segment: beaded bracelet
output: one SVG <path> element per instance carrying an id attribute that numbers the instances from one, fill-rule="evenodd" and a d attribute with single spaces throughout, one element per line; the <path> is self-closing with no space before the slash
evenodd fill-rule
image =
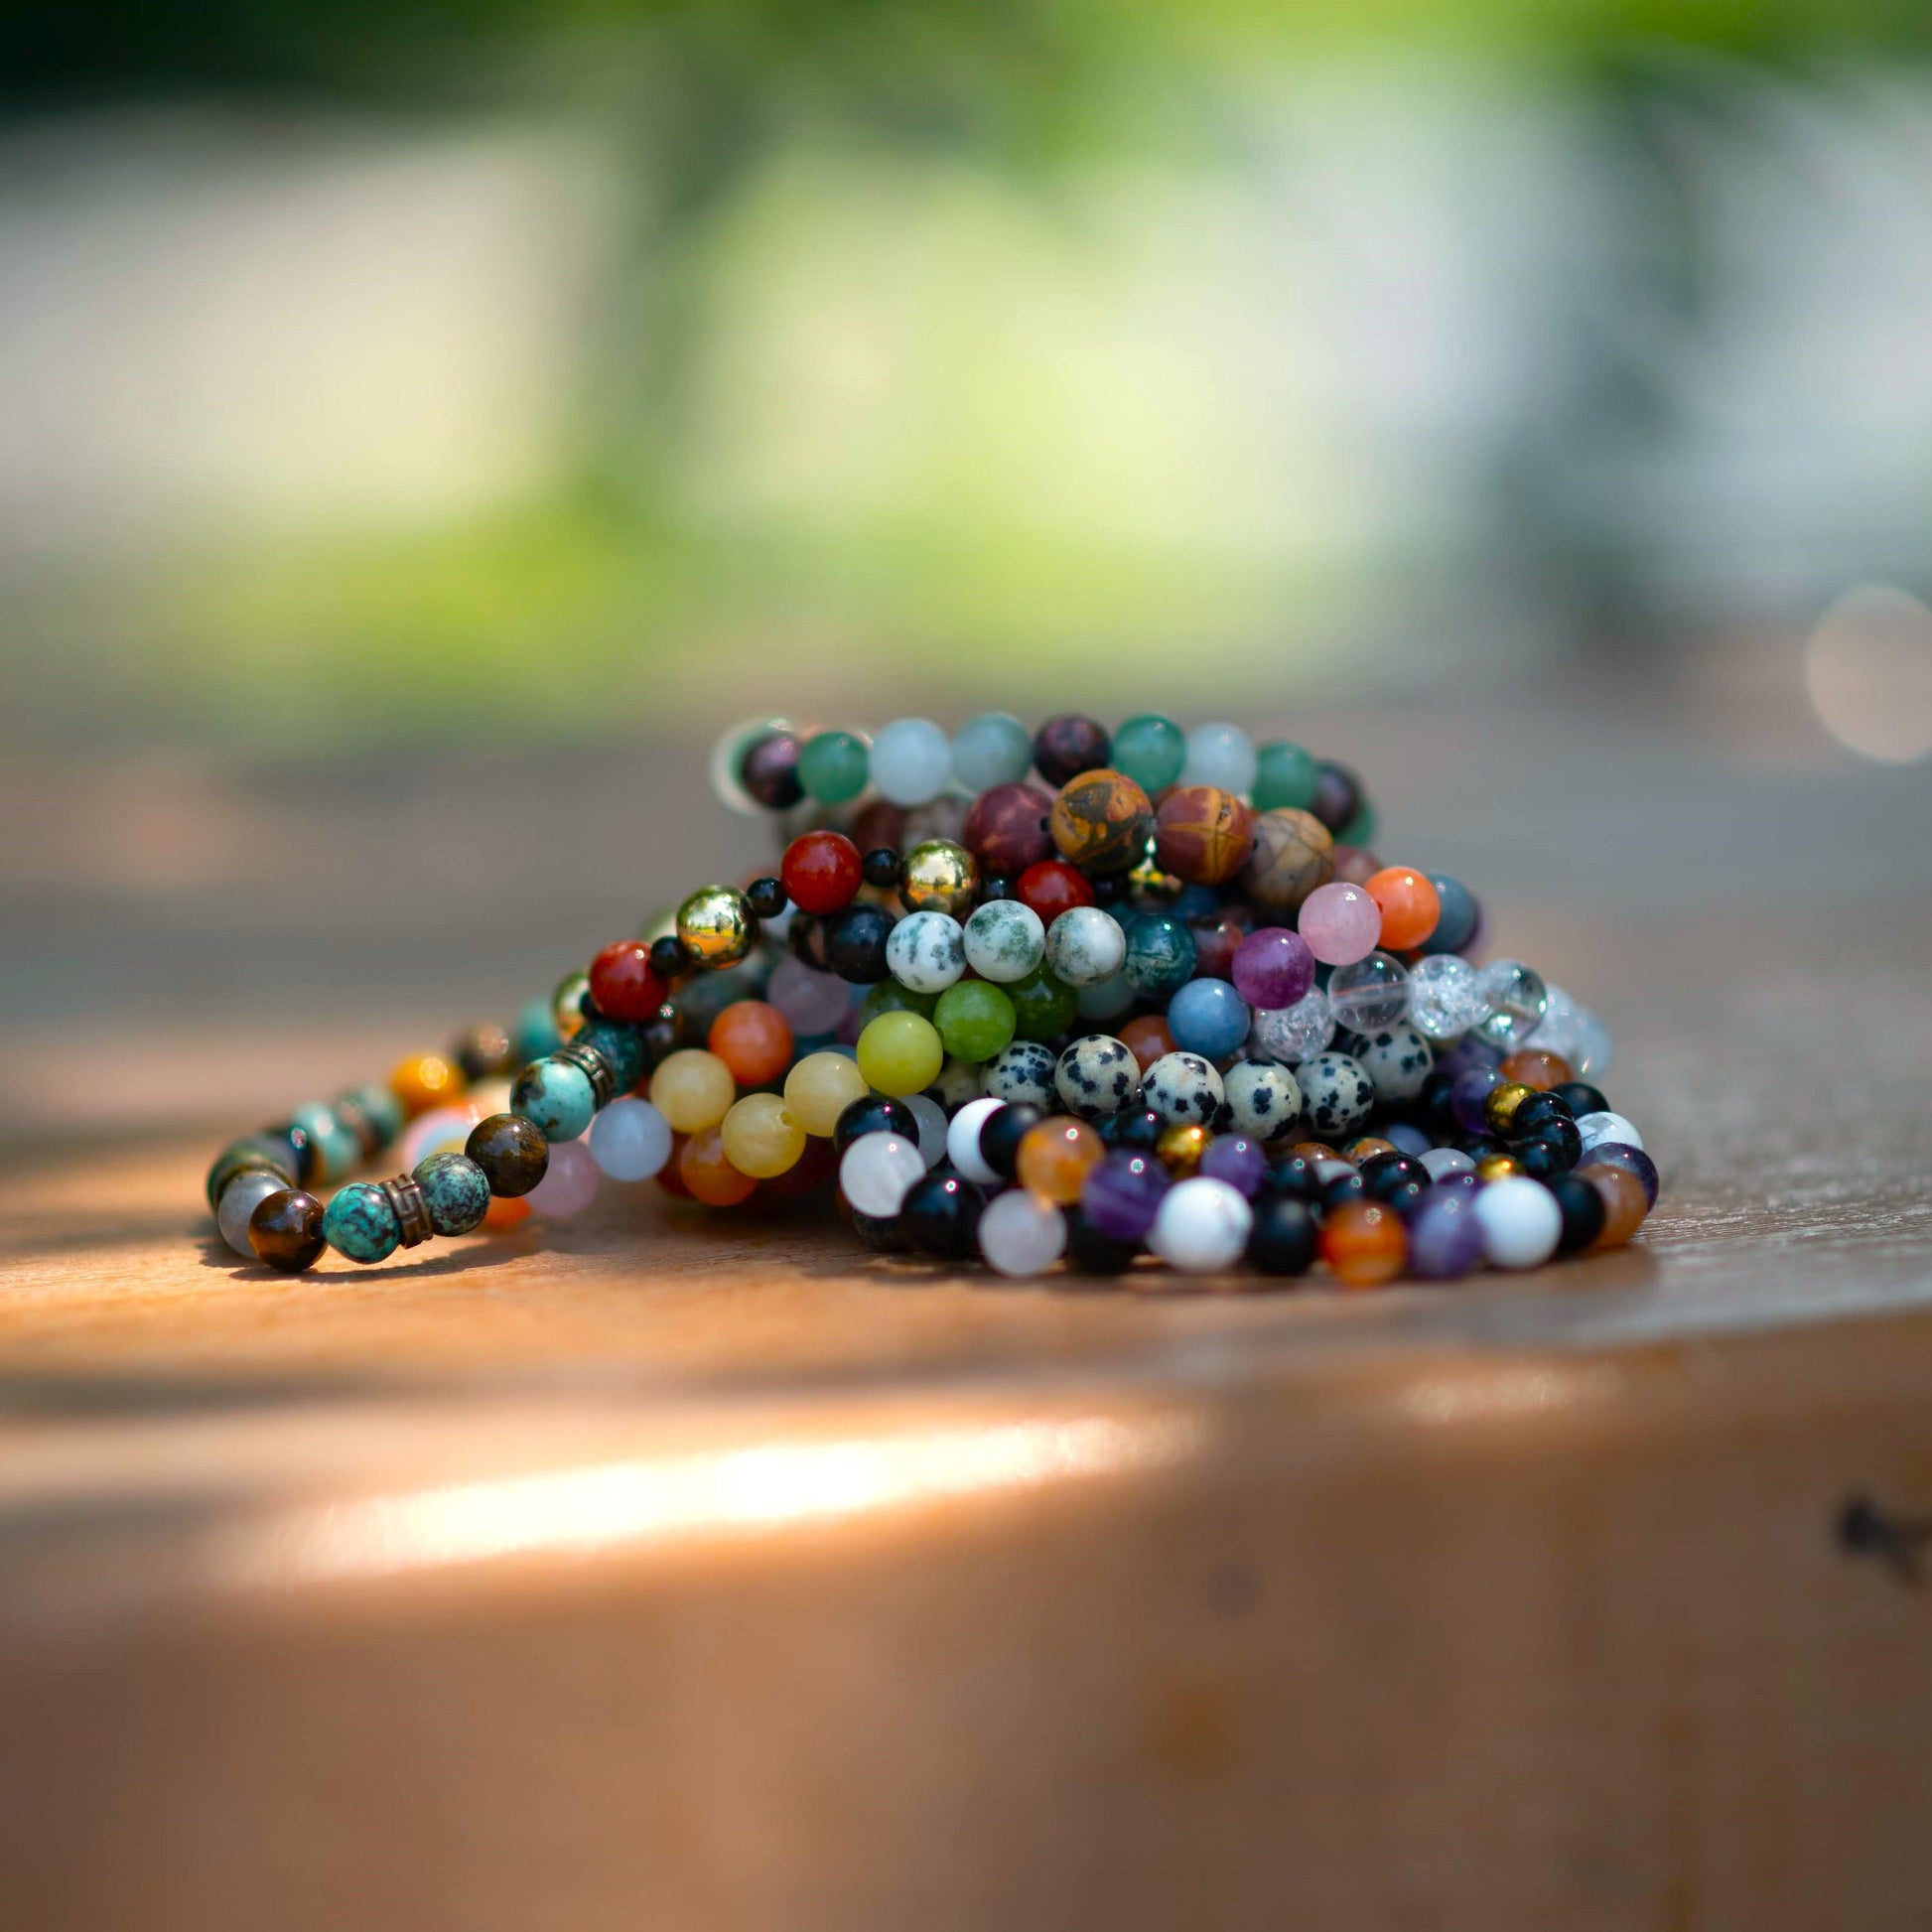
<path id="1" fill-rule="evenodd" d="M 1122 1273 L 1144 1252 L 1182 1272 L 1301 1276 L 1317 1260 L 1348 1286 L 1518 1267 L 1629 1240 L 1656 1199 L 1657 1173 L 1637 1132 L 1583 1076 L 1606 1065 L 1611 1043 L 1596 1019 L 1518 960 L 1481 965 L 1482 909 L 1459 881 L 1373 858 L 1374 814 L 1354 773 L 1285 741 L 1256 747 L 1237 728 L 1137 716 L 1111 735 L 1090 718 L 1055 717 L 1031 735 L 1012 717 L 990 713 L 950 738 L 927 720 L 898 720 L 872 738 L 767 721 L 723 740 L 712 772 L 727 804 L 816 819 L 785 842 L 777 875 L 700 889 L 638 937 L 616 941 L 517 1019 L 223 1149 L 207 1175 L 207 1200 L 230 1247 L 283 1271 L 310 1267 L 327 1247 L 364 1264 L 432 1238 L 580 1210 L 605 1177 L 644 1180 L 718 1207 L 829 1189 L 863 1242 L 1035 1275 L 1066 1257 L 1087 1272 Z M 411 1120 L 408 1172 L 313 1194 L 401 1139 Z"/>

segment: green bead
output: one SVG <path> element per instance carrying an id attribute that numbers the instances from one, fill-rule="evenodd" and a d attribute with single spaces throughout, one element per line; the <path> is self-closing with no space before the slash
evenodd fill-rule
<path id="1" fill-rule="evenodd" d="M 482 1167 L 462 1153 L 446 1152 L 429 1156 L 414 1169 L 413 1177 L 422 1189 L 433 1227 L 439 1235 L 454 1236 L 469 1233 L 482 1224 L 490 1202 L 490 1186 Z"/>
<path id="2" fill-rule="evenodd" d="M 1175 782 L 1180 776 L 1186 758 L 1186 739 L 1177 724 L 1160 715 L 1144 714 L 1127 720 L 1113 736 L 1110 766 L 1135 780 L 1150 795 Z"/>
<path id="3" fill-rule="evenodd" d="M 587 1024 L 576 1036 L 573 1045 L 596 1048 L 613 1068 L 615 1094 L 626 1094 L 636 1085 L 644 1072 L 645 1050 L 641 1029 L 631 1024 L 601 1018 Z"/>
<path id="4" fill-rule="evenodd" d="M 1305 748 L 1287 741 L 1268 742 L 1259 749 L 1252 800 L 1257 812 L 1281 808 L 1310 809 L 1315 799 L 1319 767 L 1316 759 Z"/>
<path id="5" fill-rule="evenodd" d="M 378 1184 L 358 1182 L 343 1186 L 329 1202 L 323 1221 L 324 1240 L 346 1258 L 365 1265 L 384 1260 L 400 1243 L 400 1230 L 396 1215 Z"/>
<path id="6" fill-rule="evenodd" d="M 932 1021 L 948 1053 L 958 1059 L 979 1064 L 992 1058 L 1012 1041 L 1016 1029 L 1016 1010 L 1004 988 L 987 981 L 961 980 L 939 995 Z"/>
<path id="7" fill-rule="evenodd" d="M 562 1041 L 555 1023 L 551 1000 L 540 997 L 530 1001 L 520 1010 L 512 1030 L 512 1049 L 516 1062 L 520 1065 L 554 1051 Z"/>
<path id="8" fill-rule="evenodd" d="M 799 756 L 797 774 L 807 796 L 826 804 L 839 804 L 855 798 L 864 790 L 869 778 L 869 750 L 864 740 L 848 732 L 832 730 L 816 733 L 806 742 Z"/>
<path id="9" fill-rule="evenodd" d="M 933 1024 L 911 1012 L 893 1012 L 879 1016 L 862 1030 L 857 1046 L 857 1064 L 870 1086 L 895 1098 L 921 1092 L 939 1076 L 944 1060 L 944 1047 Z"/>
<path id="10" fill-rule="evenodd" d="M 398 1138 L 406 1123 L 406 1117 L 400 1102 L 386 1085 L 370 1083 L 352 1090 L 348 1097 L 372 1124 L 385 1147 Z"/>
<path id="11" fill-rule="evenodd" d="M 859 1004 L 859 1023 L 861 1030 L 882 1014 L 894 1012 L 910 1012 L 922 1018 L 930 1018 L 937 999 L 937 994 L 917 992 L 890 979 L 869 986 Z"/>
<path id="12" fill-rule="evenodd" d="M 596 1111 L 595 1092 L 585 1071 L 568 1061 L 546 1055 L 523 1069 L 512 1087 L 511 1110 L 534 1124 L 552 1144 L 575 1140 L 589 1128 Z"/>
<path id="13" fill-rule="evenodd" d="M 1042 966 L 1023 979 L 1004 988 L 1014 1008 L 1017 1037 L 1045 1042 L 1070 1029 L 1078 1010 L 1077 992 Z"/>
<path id="14" fill-rule="evenodd" d="M 1367 847 L 1373 843 L 1379 828 L 1379 817 L 1372 804 L 1364 799 L 1355 815 L 1336 837 L 1335 843 L 1357 847 Z"/>
<path id="15" fill-rule="evenodd" d="M 1127 928 L 1127 946 L 1123 972 L 1130 985 L 1140 994 L 1157 996 L 1171 993 L 1193 977 L 1198 951 L 1192 934 L 1182 921 L 1164 913 L 1145 913 L 1134 919 Z"/>

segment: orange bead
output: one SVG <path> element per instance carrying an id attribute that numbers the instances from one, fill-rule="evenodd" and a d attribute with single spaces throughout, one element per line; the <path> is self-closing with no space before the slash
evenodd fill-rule
<path id="1" fill-rule="evenodd" d="M 682 1180 L 692 1196 L 712 1206 L 732 1206 L 746 1199 L 755 1189 L 757 1180 L 734 1168 L 725 1155 L 721 1128 L 709 1127 L 689 1138 L 677 1159 Z"/>
<path id="2" fill-rule="evenodd" d="M 762 1001 L 746 1000 L 724 1007 L 711 1027 L 707 1043 L 711 1052 L 724 1061 L 741 1087 L 763 1086 L 781 1078 L 790 1064 L 794 1037 L 789 1024 L 775 1008 Z"/>
<path id="3" fill-rule="evenodd" d="M 1387 950 L 1398 951 L 1421 945 L 1435 931 L 1441 913 L 1440 894 L 1427 876 L 1409 867 L 1384 867 L 1367 878 L 1364 888 L 1382 912 L 1381 946 Z"/>
<path id="4" fill-rule="evenodd" d="M 691 1198 L 691 1191 L 684 1178 L 681 1169 L 682 1152 L 687 1143 L 687 1137 L 673 1133 L 670 1157 L 654 1177 L 657 1184 L 666 1192 L 679 1199 Z"/>
<path id="5" fill-rule="evenodd" d="M 1403 1224 L 1393 1208 L 1378 1203 L 1358 1200 L 1343 1202 L 1327 1213 L 1320 1231 L 1320 1253 L 1334 1277 L 1347 1287 L 1373 1287 L 1398 1277 L 1405 1265 L 1407 1246 Z"/>
<path id="6" fill-rule="evenodd" d="M 394 1068 L 389 1077 L 390 1089 L 409 1117 L 414 1117 L 454 1099 L 463 1092 L 467 1083 L 460 1069 L 439 1054 L 427 1053 L 406 1058 Z"/>
<path id="7" fill-rule="evenodd" d="M 1643 1183 L 1626 1170 L 1604 1166 L 1587 1166 L 1581 1172 L 1602 1198 L 1605 1210 L 1604 1226 L 1590 1245 L 1589 1251 L 1594 1252 L 1626 1245 L 1639 1229 L 1648 1211 L 1648 1203 Z"/>
<path id="8" fill-rule="evenodd" d="M 1571 1080 L 1573 1076 L 1572 1067 L 1561 1056 L 1543 1049 L 1523 1048 L 1509 1054 L 1498 1068 L 1502 1082 L 1522 1084 L 1536 1091 L 1548 1091 Z"/>
<path id="9" fill-rule="evenodd" d="M 484 1228 L 496 1232 L 508 1231 L 529 1217 L 532 1210 L 527 1200 L 521 1197 L 491 1196 L 483 1224 Z"/>
<path id="10" fill-rule="evenodd" d="M 1292 1144 L 1290 1152 L 1311 1162 L 1320 1161 L 1336 1162 L 1341 1159 L 1337 1150 L 1328 1144 L 1308 1140 Z"/>
<path id="11" fill-rule="evenodd" d="M 1017 1175 L 1023 1186 L 1063 1207 L 1077 1202 L 1085 1175 L 1103 1159 L 1106 1149 L 1097 1132 L 1085 1123 L 1068 1117 L 1053 1117 L 1031 1128 L 1021 1140 L 1016 1161 Z"/>
<path id="12" fill-rule="evenodd" d="M 1160 1058 L 1176 1050 L 1174 1041 L 1164 1016 L 1148 1015 L 1129 1021 L 1117 1036 L 1133 1051 L 1143 1074 Z"/>
<path id="13" fill-rule="evenodd" d="M 1359 1167 L 1368 1160 L 1379 1154 L 1398 1152 L 1393 1143 L 1376 1136 L 1362 1136 L 1348 1142 L 1340 1151 L 1341 1158 Z"/>

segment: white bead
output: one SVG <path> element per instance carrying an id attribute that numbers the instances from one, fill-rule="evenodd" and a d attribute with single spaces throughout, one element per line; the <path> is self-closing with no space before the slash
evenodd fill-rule
<path id="1" fill-rule="evenodd" d="M 611 1179 L 628 1182 L 646 1179 L 660 1172 L 672 1155 L 672 1131 L 662 1113 L 647 1101 L 629 1095 L 615 1099 L 595 1117 L 588 1136 L 588 1147 L 598 1168 Z"/>
<path id="2" fill-rule="evenodd" d="M 249 1220 L 256 1206 L 270 1195 L 290 1187 L 291 1183 L 280 1175 L 262 1171 L 244 1171 L 229 1181 L 221 1195 L 216 1218 L 221 1237 L 234 1252 L 251 1261 L 256 1258 L 248 1237 Z"/>
<path id="3" fill-rule="evenodd" d="M 953 1167 L 965 1178 L 981 1186 L 996 1185 L 1003 1177 L 985 1162 L 979 1147 L 980 1131 L 988 1117 L 1006 1103 L 998 1097 L 986 1096 L 969 1102 L 954 1115 L 947 1128 L 946 1153 Z"/>
<path id="4" fill-rule="evenodd" d="M 1600 1143 L 1619 1143 L 1642 1150 L 1644 1144 L 1638 1131 L 1628 1119 L 1610 1110 L 1585 1114 L 1576 1123 L 1584 1152 Z"/>
<path id="5" fill-rule="evenodd" d="M 1057 915 L 1046 935 L 1044 957 L 1048 969 L 1065 984 L 1079 988 L 1096 987 L 1118 975 L 1125 961 L 1126 939 L 1121 925 L 1106 910 L 1091 906 L 1075 906 Z"/>
<path id="6" fill-rule="evenodd" d="M 934 1168 L 947 1154 L 949 1125 L 944 1108 L 926 1093 L 916 1093 L 903 1098 L 903 1104 L 913 1113 L 917 1126 L 919 1153 L 926 1169 Z"/>
<path id="7" fill-rule="evenodd" d="M 932 908 L 914 911 L 894 925 L 887 940 L 886 963 L 895 980 L 912 992 L 940 994 L 962 977 L 967 963 L 961 923 L 950 915 Z"/>
<path id="8" fill-rule="evenodd" d="M 1247 734 L 1231 724 L 1217 723 L 1198 726 L 1187 734 L 1184 765 L 1179 782 L 1184 785 L 1210 785 L 1239 794 L 1252 792 L 1257 770 L 1257 752 Z"/>
<path id="9" fill-rule="evenodd" d="M 1230 1267 L 1242 1257 L 1252 1226 L 1252 1210 L 1246 1198 L 1229 1182 L 1198 1175 L 1177 1182 L 1163 1198 L 1148 1237 L 1148 1246 L 1172 1267 L 1185 1273 L 1211 1273 Z"/>
<path id="10" fill-rule="evenodd" d="M 1463 1152 L 1450 1148 L 1432 1148 L 1418 1157 L 1430 1175 L 1432 1182 L 1466 1173 L 1473 1173 L 1475 1170 L 1474 1160 Z"/>
<path id="11" fill-rule="evenodd" d="M 1020 1278 L 1037 1275 L 1052 1265 L 1064 1253 L 1067 1237 L 1066 1220 L 1058 1208 L 1023 1188 L 1014 1188 L 994 1198 L 981 1216 L 978 1228 L 979 1246 L 988 1265 L 1005 1276 Z"/>
<path id="12" fill-rule="evenodd" d="M 848 1146 L 840 1164 L 840 1188 L 853 1209 L 881 1219 L 897 1215 L 909 1188 L 926 1173 L 926 1165 L 916 1145 L 887 1131 L 863 1135 Z"/>
<path id="13" fill-rule="evenodd" d="M 1019 900 L 1001 899 L 982 904 L 971 913 L 963 930 L 964 961 L 983 979 L 996 984 L 1010 984 L 1026 978 L 1040 966 L 1044 950 L 1045 929 L 1037 913 Z"/>
<path id="14" fill-rule="evenodd" d="M 1485 1256 L 1491 1265 L 1503 1269 L 1528 1269 L 1541 1265 L 1555 1252 L 1562 1230 L 1561 1210 L 1552 1192 L 1536 1180 L 1522 1176 L 1508 1176 L 1483 1185 L 1474 1195 L 1473 1210 L 1482 1232 Z"/>
<path id="15" fill-rule="evenodd" d="M 951 779 L 951 751 L 946 734 L 935 723 L 917 718 L 897 720 L 884 728 L 875 739 L 871 753 L 870 775 L 875 786 L 887 800 L 906 807 L 928 803 L 946 789 Z"/>

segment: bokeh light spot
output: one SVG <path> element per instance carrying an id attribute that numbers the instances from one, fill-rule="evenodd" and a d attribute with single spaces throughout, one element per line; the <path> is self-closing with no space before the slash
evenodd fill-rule
<path id="1" fill-rule="evenodd" d="M 1904 591 L 1885 585 L 1863 585 L 1844 594 L 1828 610 L 1810 636 L 1805 655 L 1805 682 L 1813 708 L 1829 733 L 1849 750 L 1875 760 L 1904 763 L 1932 754 L 1932 609 Z"/>

